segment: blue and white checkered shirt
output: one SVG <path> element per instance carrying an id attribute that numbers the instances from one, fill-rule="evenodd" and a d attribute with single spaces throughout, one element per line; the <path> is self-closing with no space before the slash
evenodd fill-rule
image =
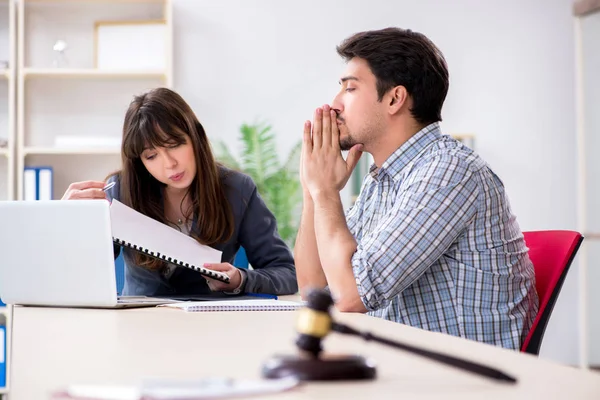
<path id="1" fill-rule="evenodd" d="M 441 134 L 438 123 L 434 123 L 418 132 L 391 155 L 380 168 L 372 165 L 355 204 L 347 213 L 347 223 L 358 244 L 352 263 L 360 297 L 371 315 L 428 330 L 441 332 L 512 349 L 520 349 L 538 310 L 538 300 L 533 269 L 521 231 L 511 210 L 502 182 L 481 158 L 457 140 Z"/>

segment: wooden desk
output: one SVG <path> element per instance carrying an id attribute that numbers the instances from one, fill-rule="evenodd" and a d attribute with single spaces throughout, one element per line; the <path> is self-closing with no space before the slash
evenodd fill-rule
<path id="1" fill-rule="evenodd" d="M 295 312 L 246 312 L 188 313 L 178 310 L 159 308 L 120 310 L 98 310 L 15 307 L 13 311 L 12 364 L 9 400 L 45 399 L 53 391 L 74 383 L 107 384 L 133 384 L 150 377 L 167 378 L 192 378 L 210 377 L 259 378 L 262 363 L 274 353 L 293 353 Z M 390 348 L 337 334 L 331 334 L 323 343 L 327 352 L 352 352 L 372 357 L 378 365 L 378 380 L 366 382 L 307 383 L 289 392 L 263 397 L 268 398 L 300 399 L 311 398 L 370 399 L 375 400 L 391 398 L 416 399 L 553 399 L 600 399 L 600 374 L 560 365 L 531 356 L 453 337 L 424 331 L 358 314 L 343 314 L 335 317 L 359 329 L 367 329 L 384 336 L 470 358 L 500 369 L 519 378 L 517 385 L 500 384 Z"/>

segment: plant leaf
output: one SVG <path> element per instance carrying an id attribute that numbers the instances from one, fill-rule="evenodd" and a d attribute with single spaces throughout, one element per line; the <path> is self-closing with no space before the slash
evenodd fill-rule
<path id="1" fill-rule="evenodd" d="M 301 153 L 302 149 L 302 141 L 299 141 L 291 150 L 285 163 L 284 164 L 284 168 L 289 171 L 293 173 L 299 174 L 300 160 Z"/>
<path id="2" fill-rule="evenodd" d="M 279 234 L 286 243 L 293 248 L 299 224 L 301 207 L 301 186 L 297 175 L 281 167 L 278 173 L 271 176 L 265 183 L 267 190 L 266 196 L 270 209 L 276 217 Z"/>
<path id="3" fill-rule="evenodd" d="M 242 156 L 243 167 L 245 172 L 253 178 L 258 188 L 260 193 L 265 193 L 265 181 L 279 169 L 279 163 L 275 143 L 275 137 L 271 130 L 271 126 L 263 124 L 257 124 L 253 125 L 243 124 L 240 130 L 243 147 Z"/>
<path id="4" fill-rule="evenodd" d="M 293 249 L 300 221 L 302 201 L 302 192 L 299 177 L 299 168 L 302 140 L 293 146 L 284 164 L 280 164 L 276 147 L 275 136 L 272 132 L 270 125 L 262 123 L 252 124 L 243 124 L 240 128 L 241 151 L 239 159 L 234 158 L 226 143 L 220 140 L 213 143 L 215 158 L 228 167 L 248 174 L 256 184 L 258 192 L 276 219 L 278 232 L 282 239 Z"/>

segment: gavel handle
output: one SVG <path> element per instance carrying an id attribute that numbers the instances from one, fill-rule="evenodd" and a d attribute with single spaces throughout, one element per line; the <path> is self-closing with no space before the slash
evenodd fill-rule
<path id="1" fill-rule="evenodd" d="M 339 333 L 354 335 L 361 337 L 368 341 L 373 341 L 381 343 L 413 353 L 442 363 L 480 375 L 494 379 L 513 383 L 517 382 L 516 378 L 508 375 L 496 369 L 473 362 L 447 355 L 423 349 L 413 346 L 401 343 L 377 336 L 369 332 L 362 332 L 343 324 L 333 322 L 331 329 Z"/>

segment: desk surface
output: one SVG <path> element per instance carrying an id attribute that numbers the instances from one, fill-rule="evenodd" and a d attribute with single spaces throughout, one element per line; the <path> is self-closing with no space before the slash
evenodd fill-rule
<path id="1" fill-rule="evenodd" d="M 217 312 L 189 313 L 179 310 L 160 308 L 105 310 L 15 307 L 13 311 L 13 325 L 10 400 L 48 398 L 53 391 L 75 383 L 104 384 L 135 384 L 146 378 L 196 378 L 208 377 L 259 378 L 262 364 L 271 354 L 293 354 L 295 312 Z M 408 343 L 465 357 L 500 369 L 517 377 L 519 381 L 517 385 L 501 384 L 394 349 L 333 333 L 323 342 L 327 353 L 353 353 L 368 356 L 377 363 L 378 379 L 368 382 L 306 383 L 288 392 L 263 397 L 291 399 L 318 398 L 369 398 L 374 399 L 395 398 L 418 399 L 425 398 L 505 400 L 515 398 L 538 399 L 600 399 L 600 374 L 560 365 L 529 355 L 506 350 L 445 335 L 428 332 L 359 314 L 336 314 L 336 318 L 355 327 Z"/>

